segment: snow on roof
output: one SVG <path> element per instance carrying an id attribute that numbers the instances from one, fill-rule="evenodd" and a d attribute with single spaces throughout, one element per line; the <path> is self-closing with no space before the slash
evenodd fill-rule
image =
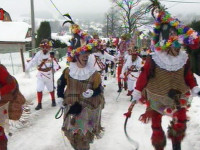
<path id="1" fill-rule="evenodd" d="M 56 33 L 52 33 L 51 36 L 51 38 L 55 40 L 59 40 L 64 43 L 68 45 L 70 45 L 69 39 L 70 41 L 72 37 L 71 35 L 67 35 L 65 34 L 62 36 L 60 36 Z"/>
<path id="2" fill-rule="evenodd" d="M 29 28 L 30 28 L 30 25 L 24 22 L 0 22 L 0 41 L 7 42 L 22 42 L 31 41 L 31 38 L 26 38 L 27 33 Z"/>

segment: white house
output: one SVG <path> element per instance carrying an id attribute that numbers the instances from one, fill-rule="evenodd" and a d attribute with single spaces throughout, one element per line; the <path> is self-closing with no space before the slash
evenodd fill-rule
<path id="1" fill-rule="evenodd" d="M 1 20 L 0 25 L 0 53 L 14 52 L 19 51 L 21 49 L 25 50 L 25 46 L 26 44 L 31 42 L 31 30 L 30 25 L 24 22 L 2 22 Z"/>
<path id="2" fill-rule="evenodd" d="M 24 22 L 4 22 L 0 21 L 0 53 L 18 52 L 19 52 L 21 53 L 21 57 L 23 70 L 24 72 L 24 58 L 23 53 L 25 50 L 26 44 L 30 44 L 31 42 L 31 30 L 30 25 Z"/>

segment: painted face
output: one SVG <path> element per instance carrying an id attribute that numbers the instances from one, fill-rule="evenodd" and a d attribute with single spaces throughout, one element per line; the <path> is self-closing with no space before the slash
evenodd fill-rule
<path id="1" fill-rule="evenodd" d="M 78 67 L 83 68 L 87 65 L 88 61 L 88 60 L 90 53 L 86 52 L 85 54 L 82 54 L 77 57 L 77 63 Z"/>

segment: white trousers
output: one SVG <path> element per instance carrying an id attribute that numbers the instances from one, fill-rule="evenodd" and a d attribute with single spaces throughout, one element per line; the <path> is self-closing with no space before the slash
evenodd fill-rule
<path id="1" fill-rule="evenodd" d="M 54 90 L 53 79 L 51 74 L 49 75 L 44 75 L 40 73 L 39 75 L 38 73 L 37 80 L 37 92 L 41 92 L 44 90 L 45 86 L 49 92 L 52 92 Z"/>
<path id="2" fill-rule="evenodd" d="M 128 89 L 129 91 L 133 91 L 135 87 L 136 82 L 137 81 L 129 78 L 128 77 L 127 83 Z"/>

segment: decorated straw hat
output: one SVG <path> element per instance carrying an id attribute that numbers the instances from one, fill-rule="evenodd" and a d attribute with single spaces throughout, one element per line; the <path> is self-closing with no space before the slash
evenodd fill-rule
<path id="1" fill-rule="evenodd" d="M 50 49 L 52 46 L 52 42 L 47 39 L 43 39 L 40 43 L 39 47 L 42 48 Z"/>
<path id="2" fill-rule="evenodd" d="M 75 24 L 70 15 L 68 14 L 63 15 L 66 16 L 69 20 L 66 21 L 62 24 L 64 25 L 66 23 L 71 23 L 71 31 L 73 35 L 73 38 L 71 40 L 71 46 L 68 47 L 67 56 L 67 60 L 68 62 L 72 62 L 76 61 L 76 57 L 87 52 L 88 52 L 92 53 L 93 49 L 97 44 L 97 40 L 93 39 L 89 34 L 81 29 L 80 29 L 79 25 Z"/>
<path id="3" fill-rule="evenodd" d="M 179 48 L 183 45 L 184 46 L 188 46 L 193 49 L 197 49 L 199 46 L 199 33 L 194 30 L 191 28 L 185 25 L 180 21 L 176 18 L 172 17 L 170 13 L 166 11 L 166 9 L 157 1 L 159 0 L 150 0 L 152 1 L 152 5 L 151 5 L 146 9 L 152 9 L 152 14 L 155 20 L 155 26 L 153 36 L 153 42 L 155 49 L 153 50 L 162 51 L 160 50 L 165 50 L 170 47 Z M 169 33 L 169 29 L 173 29 L 177 34 L 177 36 L 173 36 L 166 38 L 166 39 L 163 44 L 160 41 L 160 35 L 164 36 Z M 155 11 L 157 11 L 157 14 L 155 18 L 155 15 Z"/>

